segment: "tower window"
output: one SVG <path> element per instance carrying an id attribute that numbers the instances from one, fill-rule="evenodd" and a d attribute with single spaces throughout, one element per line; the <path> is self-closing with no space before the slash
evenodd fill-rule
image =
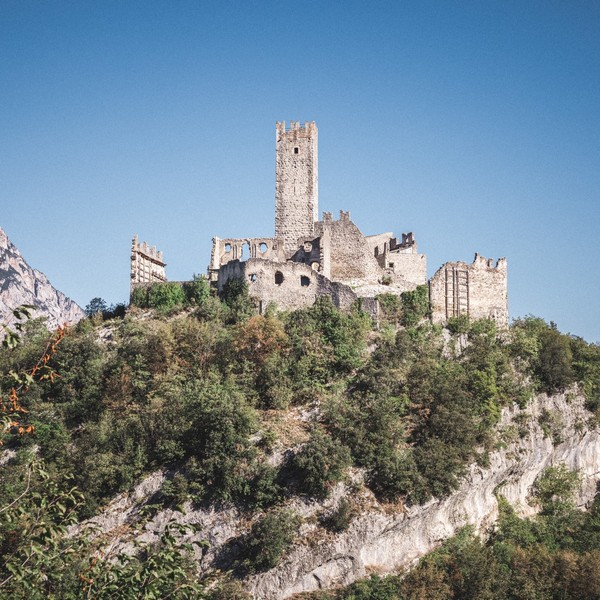
<path id="1" fill-rule="evenodd" d="M 283 283 L 284 279 L 284 278 L 283 274 L 279 271 L 278 270 L 275 274 L 275 284 L 280 285 Z"/>
<path id="2" fill-rule="evenodd" d="M 298 154 L 299 153 L 299 149 L 298 147 L 294 147 L 294 154 Z"/>
<path id="3" fill-rule="evenodd" d="M 300 281 L 302 286 L 306 287 L 310 285 L 310 278 L 306 276 L 301 276 Z"/>

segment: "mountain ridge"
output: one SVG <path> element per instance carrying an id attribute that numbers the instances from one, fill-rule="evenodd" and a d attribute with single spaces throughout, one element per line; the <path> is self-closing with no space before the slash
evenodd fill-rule
<path id="1" fill-rule="evenodd" d="M 21 254 L 17 247 L 11 242 L 4 230 L 0 226 L 0 317 L 3 323 L 10 325 L 13 319 L 12 311 L 19 306 L 25 304 L 34 306 L 32 317 L 46 317 L 48 329 L 54 329 L 60 325 L 65 324 L 71 325 L 76 323 L 85 316 L 84 310 L 63 293 L 54 287 L 44 273 L 30 266 Z"/>

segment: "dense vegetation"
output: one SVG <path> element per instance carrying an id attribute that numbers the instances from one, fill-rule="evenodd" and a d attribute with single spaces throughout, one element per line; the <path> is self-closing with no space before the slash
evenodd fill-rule
<path id="1" fill-rule="evenodd" d="M 48 335 L 40 321 L 29 322 L 22 332 L 22 343 L 2 352 L 0 363 L 3 408 L 7 406 L 19 372 L 30 377 L 19 390 L 22 426 L 5 425 L 1 441 L 14 455 L 0 482 L 0 522 L 0 597 L 5 589 L 16 597 L 32 597 L 10 585 L 26 581 L 43 596 L 76 597 L 89 577 L 71 554 L 61 551 L 57 527 L 95 514 L 115 493 L 129 489 L 146 474 L 158 468 L 167 469 L 167 478 L 156 504 L 175 507 L 189 500 L 196 504 L 234 503 L 245 511 L 264 510 L 266 517 L 245 541 L 244 566 L 252 570 L 269 569 L 284 551 L 297 522 L 281 505 L 294 493 L 323 498 L 353 465 L 364 471 L 366 484 L 381 500 L 415 502 L 446 495 L 456 487 L 469 461 L 485 461 L 502 407 L 516 401 L 523 406 L 534 391 L 559 391 L 578 381 L 585 392 L 591 411 L 600 412 L 600 348 L 562 333 L 538 318 L 519 319 L 508 332 L 497 333 L 493 322 L 454 321 L 447 332 L 428 323 L 424 290 L 382 299 L 384 316 L 378 328 L 358 307 L 346 313 L 336 309 L 328 298 L 320 298 L 313 307 L 283 314 L 270 307 L 264 316 L 256 315 L 244 284 L 232 281 L 220 299 L 210 295 L 206 281 L 198 277 L 190 285 L 170 284 L 141 289 L 127 314 L 101 306 L 69 333 L 45 362 L 49 377 L 31 376 L 31 368 L 47 349 Z M 184 598 L 190 570 L 171 537 L 144 553 L 171 557 L 173 569 L 162 578 Z M 275 447 L 294 449 L 278 467 L 266 460 Z M 33 538 L 40 549 L 51 543 L 57 552 L 27 559 Z M 122 570 L 140 581 L 143 564 L 124 560 Z M 350 517 L 347 510 L 334 517 L 330 529 L 342 528 Z M 60 563 L 65 576 L 60 582 L 49 576 Z M 82 540 L 76 556 L 88 556 L 92 550 Z M 30 569 L 17 569 L 22 563 L 39 565 L 36 580 Z M 19 518 L 38 513 L 40 518 L 20 525 Z M 313 416 L 307 421 L 293 417 L 301 409 Z M 289 527 L 277 525 L 283 514 Z"/>

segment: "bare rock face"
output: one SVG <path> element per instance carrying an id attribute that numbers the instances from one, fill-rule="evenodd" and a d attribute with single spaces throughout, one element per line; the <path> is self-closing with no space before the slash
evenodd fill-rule
<path id="1" fill-rule="evenodd" d="M 348 584 L 371 573 L 393 573 L 406 568 L 468 524 L 483 534 L 493 525 L 498 516 L 497 494 L 503 495 L 522 517 L 534 514 L 537 509 L 529 504 L 531 487 L 546 467 L 561 464 L 578 471 L 582 479 L 576 503 L 582 508 L 593 500 L 600 475 L 600 431 L 585 408 L 585 399 L 573 392 L 549 397 L 540 394 L 523 409 L 514 406 L 504 410 L 498 430 L 498 449 L 492 452 L 487 467 L 472 464 L 460 487 L 447 498 L 408 508 L 382 505 L 365 489 L 353 493 L 351 487 L 339 483 L 330 499 L 322 502 L 296 498 L 288 506 L 303 517 L 303 524 L 293 548 L 275 569 L 246 578 L 244 585 L 256 600 L 283 600 L 299 593 Z M 162 509 L 140 528 L 133 528 L 133 537 L 146 542 L 155 541 L 170 519 L 196 525 L 198 531 L 187 539 L 208 541 L 208 547 L 196 552 L 198 571 L 204 575 L 229 566 L 235 557 L 236 540 L 248 530 L 251 522 L 235 509 L 192 509 L 189 505 L 185 514 Z M 141 508 L 160 488 L 164 480 L 163 473 L 155 473 L 139 485 L 132 493 L 119 496 L 93 521 L 100 531 L 118 536 L 123 547 L 131 548 L 131 537 L 120 537 L 124 527 L 140 524 Z M 346 532 L 335 534 L 326 531 L 318 523 L 318 515 L 335 507 L 343 497 L 349 497 L 361 507 Z M 551 433 L 540 426 L 540 416 L 552 414 L 557 427 Z"/>
<path id="2" fill-rule="evenodd" d="M 21 305 L 26 304 L 36 306 L 33 317 L 46 317 L 48 329 L 53 329 L 66 323 L 70 325 L 75 323 L 85 316 L 84 312 L 76 303 L 54 288 L 43 273 L 30 267 L 17 249 L 0 227 L 0 322 L 9 325 L 13 322 L 12 310 Z"/>

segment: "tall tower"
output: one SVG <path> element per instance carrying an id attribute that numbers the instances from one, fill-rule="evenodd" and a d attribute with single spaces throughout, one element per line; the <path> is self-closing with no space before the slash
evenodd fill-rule
<path id="1" fill-rule="evenodd" d="M 284 251 L 287 257 L 296 250 L 298 239 L 302 237 L 311 237 L 314 233 L 314 224 L 318 219 L 318 131 L 315 122 L 306 122 L 303 127 L 297 122 L 292 121 L 287 132 L 285 122 L 276 122 L 276 192 L 275 237 L 283 243 Z"/>

